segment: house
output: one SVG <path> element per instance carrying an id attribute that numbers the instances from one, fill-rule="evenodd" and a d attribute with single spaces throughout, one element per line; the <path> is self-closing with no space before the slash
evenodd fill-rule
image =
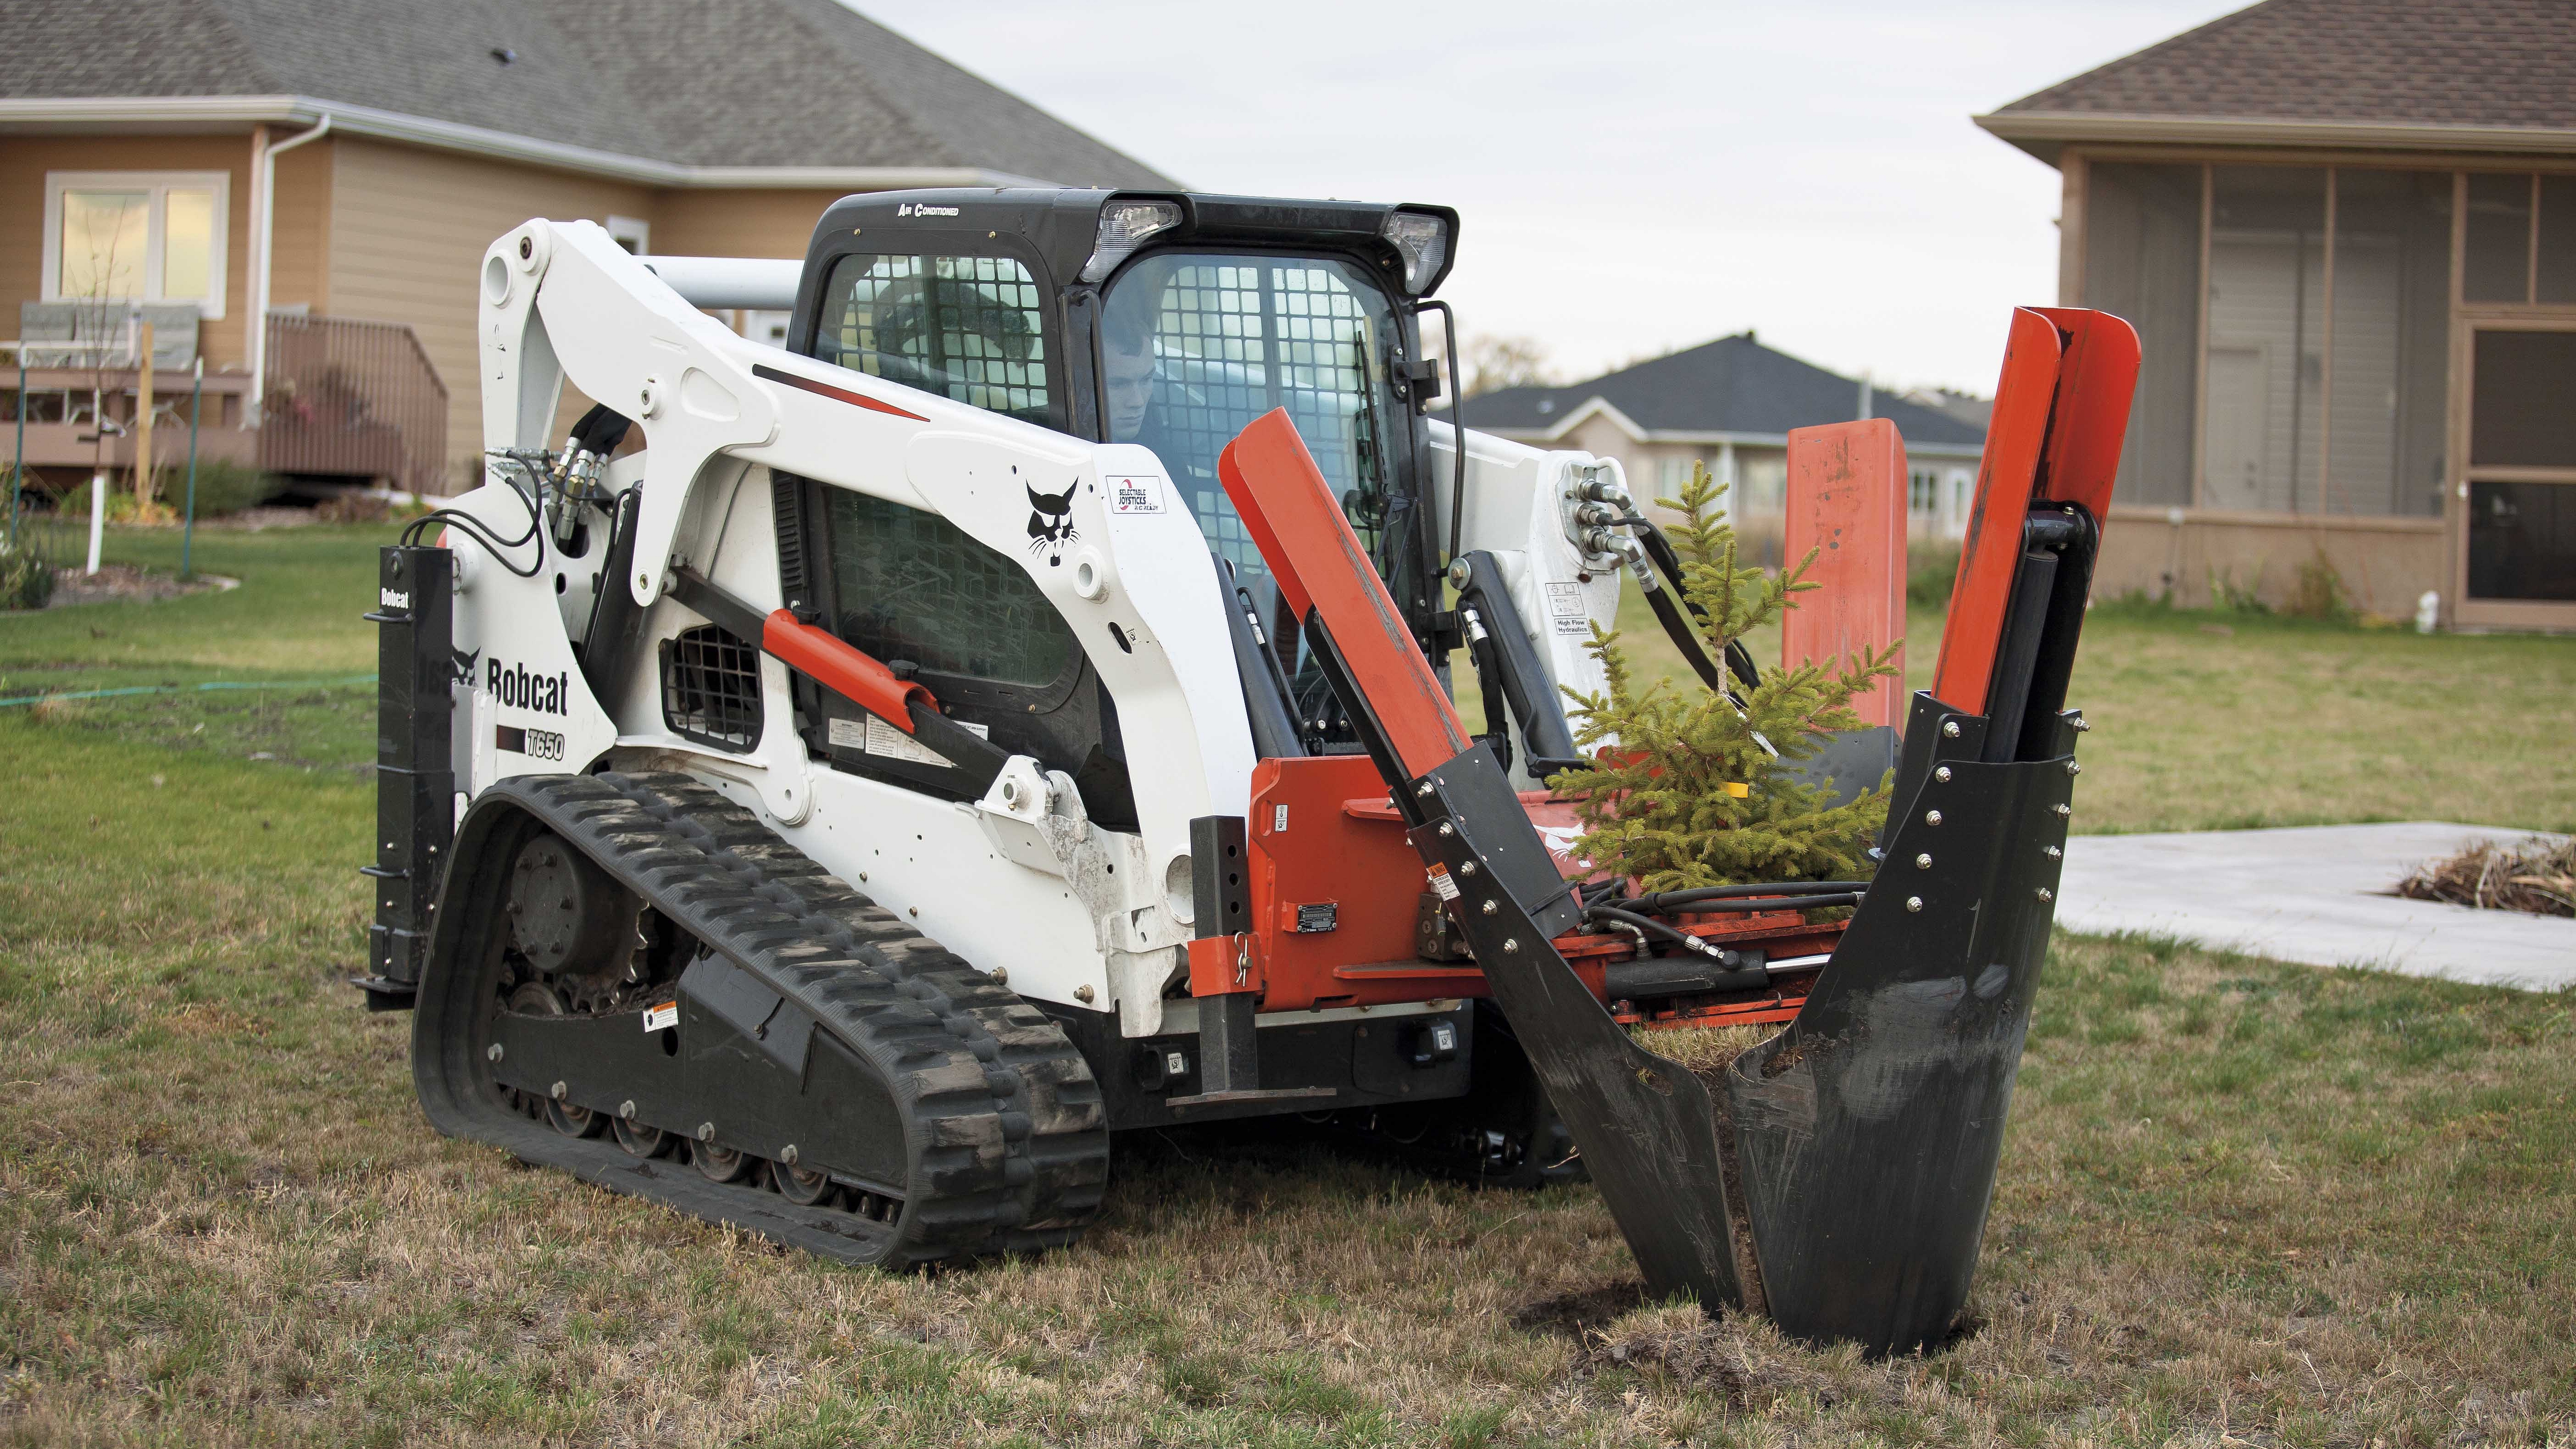
<path id="1" fill-rule="evenodd" d="M 474 327 L 476 269 L 490 240 L 531 216 L 597 221 L 637 253 L 800 257 L 826 204 L 852 191 L 1025 183 L 1172 188 L 1172 180 L 829 0 L 60 0 L 0 0 L 0 331 L 17 326 L 30 367 L 24 413 L 29 462 L 78 469 L 130 466 L 131 438 L 97 440 L 93 395 L 111 421 L 131 418 L 137 374 L 131 303 L 155 323 L 155 395 L 163 427 L 185 422 L 192 367 L 205 365 L 205 450 L 278 469 L 382 478 L 447 492 L 473 480 L 481 441 Z M 0 350 L 0 400 L 17 405 L 15 360 Z M 777 318 L 729 317 L 751 335 L 769 336 Z"/>
<path id="2" fill-rule="evenodd" d="M 1567 386 L 1518 386 L 1470 397 L 1462 408 L 1467 427 L 1539 446 L 1579 449 L 1619 461 L 1640 501 L 1673 496 L 1699 464 L 1730 488 L 1725 503 L 1740 533 L 1757 544 L 1765 562 L 1776 561 L 1785 516 L 1786 435 L 1793 428 L 1872 417 L 1894 420 L 1904 440 L 1909 464 L 1910 536 L 1953 541 L 1963 534 L 1985 432 L 1978 400 L 1951 393 L 1949 406 L 1931 406 L 1819 367 L 1764 345 L 1750 330 Z"/>
<path id="3" fill-rule="evenodd" d="M 2447 622 L 2466 627 L 2576 627 L 2576 345 L 2576 8 L 2554 0 L 2268 0 L 1975 118 L 1978 125 L 2062 173 L 2060 300 L 2123 315 L 2140 331 L 2145 361 L 2096 579 L 2097 594 L 2140 591 L 2192 605 L 2230 587 L 2277 601 L 2322 557 L 2364 609 L 2404 615 L 2432 591 Z"/>

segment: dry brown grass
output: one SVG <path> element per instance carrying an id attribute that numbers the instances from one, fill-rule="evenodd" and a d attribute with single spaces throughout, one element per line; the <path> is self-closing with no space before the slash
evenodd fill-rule
<path id="1" fill-rule="evenodd" d="M 1984 1325 L 1945 1353 L 1876 1363 L 1782 1341 L 1767 1325 L 1641 1303 L 1624 1243 L 1589 1189 L 1480 1194 L 1292 1135 L 1211 1133 L 1123 1142 L 1110 1212 L 1080 1248 L 1036 1259 L 898 1278 L 826 1264 L 431 1135 L 409 1098 L 404 1018 L 363 1016 L 338 980 L 357 957 L 364 899 L 344 858 L 366 815 L 363 786 L 0 723 L 0 747 L 36 763 L 0 831 L 0 1441 L 23 1443 L 1219 1444 L 2534 1443 L 2576 1435 L 2574 1030 L 2566 999 L 2234 960 L 2148 943 L 2062 943 L 2045 984 L 1974 1305 Z M 1758 1030 L 1654 1034 L 1651 1045 L 1693 1059 L 1761 1038 Z"/>
<path id="2" fill-rule="evenodd" d="M 2425 863 L 2396 886 L 2397 894 L 2413 898 L 2544 915 L 2576 916 L 2576 838 L 2530 837 L 2514 846 L 2481 840 L 2452 856 Z"/>
<path id="3" fill-rule="evenodd" d="M 1784 1342 L 1767 1325 L 1642 1303 L 1627 1249 L 1589 1189 L 1481 1194 L 1289 1135 L 1205 1134 L 1122 1142 L 1109 1213 L 1081 1247 L 1043 1258 L 897 1278 L 825 1264 L 434 1136 L 410 1099 L 405 1018 L 363 1015 L 340 980 L 362 958 L 365 783 L 141 742 L 17 714 L 0 728 L 0 1123 L 0 1444 L 1051 1444 L 2416 1445 L 2576 1443 L 2576 999 L 2230 959 L 2150 941 L 2060 942 L 2043 983 L 1973 1304 L 1982 1326 L 1943 1353 L 1879 1362 Z M 225 600 L 288 587 L 256 579 L 153 634 L 110 622 L 92 646 L 57 617 L 10 622 L 13 669 L 80 651 L 111 661 L 290 647 L 254 636 Z M 2225 722 L 2276 703 L 2259 651 L 2186 685 L 2213 706 L 2096 730 L 2126 769 L 2176 717 Z M 363 664 L 364 558 L 326 589 L 336 651 Z M 2152 621 L 2106 664 L 2205 647 Z M 2560 812 L 2565 762 L 2524 762 L 2538 813 Z M 2487 799 L 2481 765 L 2407 788 Z M 2082 799 L 2125 798 L 2114 768 L 2094 764 Z M 2241 762 L 2193 787 L 2220 796 L 2255 772 Z M 1655 1035 L 1665 1053 L 1731 1045 Z"/>

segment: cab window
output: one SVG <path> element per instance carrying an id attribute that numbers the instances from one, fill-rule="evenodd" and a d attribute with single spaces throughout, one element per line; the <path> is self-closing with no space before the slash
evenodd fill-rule
<path id="1" fill-rule="evenodd" d="M 911 660 L 928 674 L 1020 686 L 1045 686 L 1061 681 L 1080 656 L 1069 626 L 1017 562 L 985 547 L 941 516 L 849 490 L 830 489 L 828 535 L 837 614 L 834 632 L 880 660 Z"/>
<path id="2" fill-rule="evenodd" d="M 826 283 L 813 355 L 822 360 L 1040 425 L 1061 429 L 1060 379 L 1049 355 L 1040 290 L 1027 268 L 1010 257 L 972 256 L 852 255 L 836 262 Z"/>

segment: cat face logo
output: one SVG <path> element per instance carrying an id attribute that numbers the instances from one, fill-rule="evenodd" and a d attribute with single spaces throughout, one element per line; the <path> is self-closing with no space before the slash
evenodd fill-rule
<path id="1" fill-rule="evenodd" d="M 1032 508 L 1027 524 L 1027 531 L 1031 540 L 1029 550 L 1033 555 L 1044 549 L 1049 566 L 1060 565 L 1063 546 L 1077 540 L 1078 534 L 1070 518 L 1072 498 L 1078 484 L 1069 486 L 1060 494 L 1044 494 L 1023 482 Z"/>
<path id="2" fill-rule="evenodd" d="M 470 687 L 476 682 L 476 666 L 480 651 L 458 651 L 451 648 L 452 682 Z"/>

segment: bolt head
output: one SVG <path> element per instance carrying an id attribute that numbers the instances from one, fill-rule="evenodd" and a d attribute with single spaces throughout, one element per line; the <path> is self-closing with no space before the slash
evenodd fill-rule
<path id="1" fill-rule="evenodd" d="M 712 1142 L 715 1132 L 712 1122 L 703 1122 L 697 1127 L 695 1135 L 697 1140 L 703 1142 Z"/>
<path id="2" fill-rule="evenodd" d="M 618 1115 L 622 1120 L 633 1121 L 637 1115 L 637 1105 L 631 1098 L 620 1103 Z"/>
<path id="3" fill-rule="evenodd" d="M 2053 893 L 2048 887 L 2038 887 L 2035 891 L 2036 898 L 2043 903 L 2053 900 Z"/>
<path id="4" fill-rule="evenodd" d="M 1946 765 L 1937 768 L 1934 774 L 1936 781 L 1946 783 L 1952 779 L 1952 770 Z"/>
<path id="5" fill-rule="evenodd" d="M 1450 822 L 1444 821 L 1438 825 L 1436 833 L 1442 837 L 1453 836 L 1455 832 L 1453 826 Z"/>
<path id="6" fill-rule="evenodd" d="M 791 1168 L 797 1164 L 799 1157 L 798 1148 L 793 1144 L 788 1144 L 781 1150 L 780 1161 Z"/>
<path id="7" fill-rule="evenodd" d="M 487 1061 L 498 1062 L 504 1058 L 504 1049 L 502 1044 L 496 1042 L 487 1046 Z"/>
<path id="8" fill-rule="evenodd" d="M 1927 825 L 1937 827 L 1942 823 L 1942 814 L 1938 809 L 1927 811 L 1924 818 Z"/>
<path id="9" fill-rule="evenodd" d="M 2089 721 L 2081 714 L 2073 715 L 2069 722 L 2072 729 L 2079 733 L 2088 732 L 2090 728 Z"/>
<path id="10" fill-rule="evenodd" d="M 2082 767 L 2079 762 L 2070 759 L 2066 763 L 2066 772 L 2071 776 L 2080 775 Z"/>
<path id="11" fill-rule="evenodd" d="M 1502 949 L 1505 954 L 1517 954 L 1520 948 L 1519 943 L 1516 938 L 1507 938 L 1503 944 Z"/>
<path id="12" fill-rule="evenodd" d="M 1960 725 L 1954 720 L 1943 722 L 1942 733 L 1945 738 L 1957 739 L 1961 735 Z"/>
<path id="13" fill-rule="evenodd" d="M 1497 913 L 1499 908 L 1495 901 L 1488 899 L 1482 903 L 1480 908 L 1482 913 L 1486 915 L 1493 915 Z"/>
<path id="14" fill-rule="evenodd" d="M 1933 857 L 1928 853 L 1920 853 L 1915 859 L 1915 864 L 1918 869 L 1929 869 L 1933 863 Z"/>
<path id="15" fill-rule="evenodd" d="M 518 255 L 523 259 L 528 259 L 532 257 L 533 249 L 533 242 L 530 236 L 522 236 L 518 243 Z"/>
<path id="16" fill-rule="evenodd" d="M 1088 1004 L 1094 1000 L 1095 994 L 1093 988 L 1087 984 L 1076 986 L 1074 993 L 1075 998 L 1079 1001 Z"/>
<path id="17" fill-rule="evenodd" d="M 2071 817 L 2071 805 L 2061 803 L 2052 808 L 2054 813 L 2061 818 Z"/>
<path id="18" fill-rule="evenodd" d="M 1906 909 L 1910 912 L 1918 913 L 1923 909 L 1924 903 L 1920 896 L 1912 896 L 1907 898 L 1905 905 Z"/>
<path id="19" fill-rule="evenodd" d="M 1435 792 L 1435 788 L 1432 782 L 1426 779 L 1417 786 L 1417 796 L 1421 798 L 1431 798 Z"/>
<path id="20" fill-rule="evenodd" d="M 1476 874 L 1479 868 L 1477 862 L 1473 859 L 1461 862 L 1458 871 L 1459 875 L 1471 876 Z"/>
<path id="21" fill-rule="evenodd" d="M 551 1085 L 550 1094 L 554 1100 L 560 1102 L 566 1100 L 568 1093 L 567 1083 L 559 1079 Z"/>
<path id="22" fill-rule="evenodd" d="M 2052 845 L 2045 848 L 2045 855 L 2052 859 L 2062 858 L 2063 852 L 2061 847 Z"/>

